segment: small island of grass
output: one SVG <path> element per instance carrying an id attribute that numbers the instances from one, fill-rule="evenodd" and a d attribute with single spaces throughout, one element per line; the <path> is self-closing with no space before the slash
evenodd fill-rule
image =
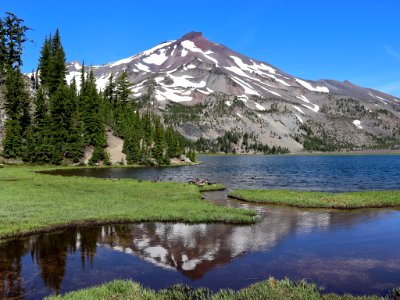
<path id="1" fill-rule="evenodd" d="M 344 209 L 373 208 L 396 207 L 400 207 L 400 191 L 370 191 L 356 192 L 334 193 L 299 191 L 283 190 L 234 190 L 227 195 L 231 198 L 249 202 L 270 204 L 283 205 L 305 208 L 321 208 Z"/>
<path id="2" fill-rule="evenodd" d="M 200 192 L 204 192 L 217 191 L 221 191 L 225 189 L 225 186 L 221 184 L 206 184 L 204 185 L 199 187 Z"/>

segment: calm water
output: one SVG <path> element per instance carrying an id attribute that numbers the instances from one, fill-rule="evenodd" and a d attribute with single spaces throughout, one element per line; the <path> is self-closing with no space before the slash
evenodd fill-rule
<path id="1" fill-rule="evenodd" d="M 203 156 L 199 158 L 204 164 L 193 166 L 170 168 L 129 168 L 64 170 L 56 173 L 64 175 L 91 176 L 106 178 L 111 177 L 120 177 L 137 178 L 149 180 L 174 181 L 187 181 L 199 177 L 222 183 L 228 188 L 274 188 L 321 191 L 350 191 L 374 189 L 400 189 L 400 155 L 366 155 L 364 156 Z"/>
<path id="2" fill-rule="evenodd" d="M 164 288 L 176 283 L 184 283 L 195 287 L 203 286 L 216 290 L 227 287 L 238 289 L 271 276 L 296 280 L 306 278 L 324 287 L 330 292 L 364 294 L 386 294 L 389 289 L 400 285 L 400 211 L 395 209 L 359 210 L 344 212 L 329 210 L 309 210 L 262 205 L 253 205 L 226 199 L 226 192 L 206 193 L 206 199 L 224 205 L 256 209 L 260 215 L 261 221 L 251 226 L 234 226 L 219 224 L 202 224 L 196 225 L 161 223 L 154 223 L 76 228 L 49 234 L 42 234 L 10 241 L 0 245 L 0 297 L 36 299 L 49 294 L 62 293 L 109 281 L 118 278 L 126 278 L 141 282 L 144 286 L 156 289 Z M 400 156 L 242 157 L 202 157 L 203 165 L 192 167 L 157 169 L 113 169 L 68 171 L 68 175 L 79 175 L 105 177 L 118 176 L 151 179 L 186 181 L 198 177 L 204 177 L 223 183 L 228 187 L 281 188 L 334 191 L 376 189 L 400 189 Z"/>

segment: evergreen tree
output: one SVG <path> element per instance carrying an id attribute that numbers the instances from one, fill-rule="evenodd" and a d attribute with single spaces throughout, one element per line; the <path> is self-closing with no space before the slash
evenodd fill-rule
<path id="1" fill-rule="evenodd" d="M 26 33 L 30 28 L 24 25 L 23 24 L 24 20 L 19 18 L 13 13 L 7 12 L 4 20 L 0 24 L 2 28 L 0 35 L 0 47 L 3 53 L 0 56 L 0 60 L 3 59 L 4 60 L 3 65 L 10 67 L 14 69 L 19 69 L 22 65 L 22 49 L 23 45 L 27 40 Z"/>
<path id="2" fill-rule="evenodd" d="M 6 40 L 6 28 L 5 23 L 0 17 L 0 73 L 4 72 L 5 70 L 6 63 L 7 59 Z"/>
<path id="3" fill-rule="evenodd" d="M 18 69 L 14 70 L 10 67 L 9 67 L 6 74 L 6 82 L 5 103 L 4 107 L 8 118 L 5 125 L 6 129 L 5 137 L 3 143 L 3 156 L 9 158 L 15 158 L 19 156 L 23 153 L 23 146 L 26 141 L 26 134 L 31 122 L 30 111 L 30 100 L 26 88 L 23 76 Z"/>
<path id="4" fill-rule="evenodd" d="M 166 163 L 166 159 L 164 155 L 165 143 L 164 131 L 163 127 L 161 123 L 160 117 L 157 116 L 155 119 L 154 130 L 154 141 L 153 154 L 158 164 L 164 164 Z"/>
<path id="5" fill-rule="evenodd" d="M 141 157 L 140 148 L 140 141 L 134 129 L 132 129 L 126 136 L 125 140 L 124 141 L 124 150 L 127 156 L 127 160 L 128 164 L 131 164 L 140 162 Z"/>
<path id="6" fill-rule="evenodd" d="M 23 152 L 22 129 L 18 119 L 8 118 L 5 124 L 5 136 L 3 142 L 3 150 L 2 155 L 6 158 L 16 158 L 20 156 Z"/>
<path id="7" fill-rule="evenodd" d="M 169 158 L 175 157 L 179 156 L 179 147 L 178 142 L 175 131 L 173 130 L 172 126 L 168 126 L 165 133 L 165 138 L 167 149 L 167 154 Z"/>
<path id="8" fill-rule="evenodd" d="M 69 123 L 69 131 L 66 148 L 66 157 L 71 159 L 75 162 L 78 162 L 83 153 L 84 142 L 83 137 L 83 125 L 78 106 L 78 99 L 76 82 L 74 77 L 69 88 L 69 97 L 66 99 L 68 100 L 66 104 L 67 108 Z"/>
<path id="9" fill-rule="evenodd" d="M 188 151 L 187 157 L 193 162 L 196 162 L 197 159 L 195 150 L 191 149 Z"/>
<path id="10" fill-rule="evenodd" d="M 116 94 L 116 86 L 113 73 L 111 73 L 104 90 L 104 97 L 108 102 L 114 106 L 115 106 Z"/>
<path id="11" fill-rule="evenodd" d="M 153 139 L 153 135 L 154 129 L 152 125 L 152 122 L 150 113 L 145 113 L 147 114 L 142 115 L 141 120 L 142 134 L 141 151 L 142 157 L 141 162 L 145 163 L 149 162 L 152 156 L 151 147 L 152 147 Z"/>
<path id="12" fill-rule="evenodd" d="M 88 78 L 84 82 L 81 89 L 80 100 L 81 105 L 84 110 L 82 115 L 84 126 L 85 143 L 95 146 L 95 150 L 92 157 L 94 162 L 97 162 L 104 159 L 106 156 L 104 149 L 107 145 L 105 134 L 105 126 L 103 118 L 101 114 L 100 106 L 101 100 L 97 91 L 95 79 L 93 73 L 92 68 L 89 72 Z M 82 78 L 85 77 L 83 72 Z"/>
<path id="13" fill-rule="evenodd" d="M 32 143 L 34 146 L 33 150 L 30 155 L 30 161 L 37 162 L 47 163 L 51 161 L 51 157 L 53 149 L 51 143 L 50 121 L 49 116 L 49 110 L 45 95 L 42 88 L 40 87 L 36 95 L 35 102 L 35 109 L 33 121 L 33 141 Z"/>
<path id="14" fill-rule="evenodd" d="M 117 88 L 116 92 L 117 100 L 120 104 L 126 104 L 128 101 L 129 96 L 131 93 L 131 85 L 128 79 L 128 76 L 126 72 L 123 72 L 119 78 L 117 79 L 117 83 L 116 88 Z"/>
<path id="15" fill-rule="evenodd" d="M 70 119 L 67 111 L 67 107 L 68 99 L 70 95 L 68 87 L 64 84 L 60 84 L 58 88 L 55 92 L 50 99 L 50 116 L 51 138 L 52 149 L 51 162 L 55 164 L 60 164 L 64 158 L 66 153 L 67 144 L 70 127 Z"/>
<path id="16" fill-rule="evenodd" d="M 43 45 L 41 51 L 41 55 L 39 59 L 39 64 L 38 68 L 40 71 L 40 82 L 44 87 L 48 87 L 50 75 L 51 53 L 51 43 L 52 39 L 50 35 L 50 39 L 46 37 Z"/>
<path id="17" fill-rule="evenodd" d="M 49 65 L 48 84 L 49 91 L 49 95 L 53 95 L 60 85 L 60 84 L 65 83 L 65 79 L 67 71 L 66 66 L 65 52 L 61 44 L 61 39 L 58 28 L 55 33 L 54 37 L 51 41 L 50 48 L 51 46 L 51 57 Z"/>

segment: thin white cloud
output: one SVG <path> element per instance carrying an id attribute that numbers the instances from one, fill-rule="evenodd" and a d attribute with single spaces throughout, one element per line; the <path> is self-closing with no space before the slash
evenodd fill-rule
<path id="1" fill-rule="evenodd" d="M 390 46 L 388 45 L 384 45 L 384 47 L 387 53 L 397 60 L 400 61 L 400 52 L 397 51 Z"/>

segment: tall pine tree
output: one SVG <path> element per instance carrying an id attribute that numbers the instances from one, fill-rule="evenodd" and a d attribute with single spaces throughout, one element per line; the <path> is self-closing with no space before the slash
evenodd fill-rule
<path id="1" fill-rule="evenodd" d="M 3 143 L 3 156 L 7 158 L 16 158 L 22 155 L 26 141 L 27 130 L 31 123 L 30 110 L 30 102 L 23 76 L 18 69 L 14 70 L 9 66 L 6 75 L 6 82 L 5 103 L 4 107 L 8 118 L 5 125 L 6 129 L 5 136 Z"/>

